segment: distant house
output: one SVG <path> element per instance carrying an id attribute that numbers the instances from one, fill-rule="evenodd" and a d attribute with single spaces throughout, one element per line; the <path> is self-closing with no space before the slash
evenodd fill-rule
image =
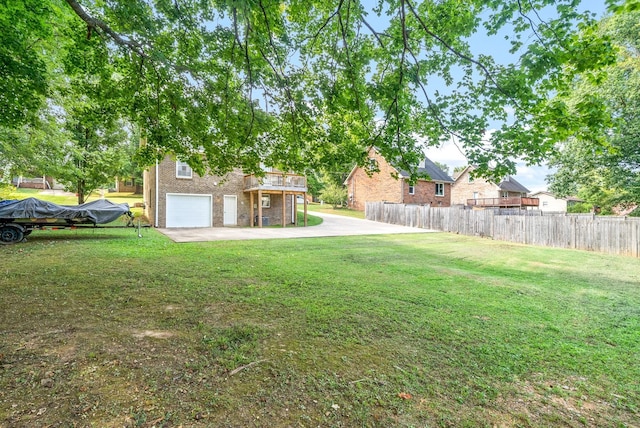
<path id="1" fill-rule="evenodd" d="M 480 207 L 518 207 L 523 208 L 528 207 L 537 206 L 539 200 L 527 197 L 529 190 L 517 181 L 514 177 L 507 175 L 498 184 L 480 177 L 472 177 L 473 166 L 468 166 L 456 175 L 452 190 L 452 204 Z"/>
<path id="2" fill-rule="evenodd" d="M 296 196 L 306 197 L 306 178 L 299 175 L 272 170 L 266 171 L 264 177 L 244 174 L 239 168 L 222 177 L 208 175 L 203 177 L 198 176 L 187 163 L 168 156 L 144 172 L 144 188 L 145 214 L 154 227 L 165 228 L 185 227 L 262 226 L 277 224 L 284 226 L 296 222 L 298 205 Z M 305 220 L 306 225 L 306 206 L 304 206 Z"/>
<path id="3" fill-rule="evenodd" d="M 540 191 L 532 194 L 529 196 L 539 199 L 539 208 L 541 211 L 554 212 L 567 212 L 569 207 L 573 205 L 584 201 L 580 199 L 575 197 L 559 198 L 549 192 L 545 191 Z"/>
<path id="4" fill-rule="evenodd" d="M 427 174 L 430 179 L 421 179 L 413 184 L 409 181 L 409 173 L 397 168 L 386 160 L 373 146 L 369 151 L 368 165 L 362 167 L 358 166 L 354 167 L 345 181 L 348 193 L 348 206 L 353 209 L 363 211 L 367 202 L 388 202 L 412 204 L 429 204 L 436 207 L 449 207 L 451 202 L 451 185 L 454 180 L 428 159 L 418 168 L 418 172 Z"/>
<path id="5" fill-rule="evenodd" d="M 117 179 L 115 183 L 115 192 L 129 193 L 140 194 L 143 192 L 143 186 L 137 183 L 133 177 L 129 177 L 131 178 Z"/>
<path id="6" fill-rule="evenodd" d="M 12 181 L 12 185 L 18 188 L 27 188 L 40 189 L 44 190 L 47 189 L 52 189 L 54 185 L 54 179 L 48 176 L 32 177 L 27 177 L 19 176 L 17 177 L 13 177 Z"/>

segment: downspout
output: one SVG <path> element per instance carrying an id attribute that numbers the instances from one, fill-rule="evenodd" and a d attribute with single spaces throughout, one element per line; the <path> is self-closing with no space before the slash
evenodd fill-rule
<path id="1" fill-rule="evenodd" d="M 158 165 L 158 161 L 156 158 L 155 167 L 155 199 L 154 220 L 154 227 L 158 228 L 158 211 L 159 203 L 158 199 L 159 195 L 159 184 Z"/>

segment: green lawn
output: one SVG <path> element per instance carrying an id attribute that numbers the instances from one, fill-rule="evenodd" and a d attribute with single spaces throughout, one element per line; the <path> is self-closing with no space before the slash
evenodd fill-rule
<path id="1" fill-rule="evenodd" d="M 347 208 L 333 208 L 333 206 L 329 204 L 310 203 L 306 206 L 308 206 L 308 212 L 318 212 L 339 215 L 357 218 L 363 219 L 365 218 L 364 211 L 358 211 Z"/>
<path id="2" fill-rule="evenodd" d="M 0 247 L 2 262 L 0 284 L 0 426 L 165 426 L 301 427 L 564 426 L 636 426 L 640 416 L 640 260 L 600 254 L 525 246 L 443 233 L 407 235 L 175 244 L 153 230 L 145 230 L 141 239 L 134 230 L 35 231 L 26 243 Z"/>

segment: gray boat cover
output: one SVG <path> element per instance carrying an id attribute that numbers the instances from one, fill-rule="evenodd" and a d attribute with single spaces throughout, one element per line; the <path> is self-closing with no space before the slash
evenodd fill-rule
<path id="1" fill-rule="evenodd" d="M 29 198 L 22 200 L 0 201 L 0 219 L 9 219 L 52 218 L 79 221 L 87 221 L 97 224 L 102 224 L 109 223 L 119 218 L 121 215 L 129 213 L 130 209 L 127 203 L 117 204 L 105 199 L 101 199 L 80 205 L 73 206 L 59 205 L 34 198 Z"/>

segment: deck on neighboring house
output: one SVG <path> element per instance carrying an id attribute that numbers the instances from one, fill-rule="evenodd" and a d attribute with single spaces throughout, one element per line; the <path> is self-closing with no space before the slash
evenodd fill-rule
<path id="1" fill-rule="evenodd" d="M 539 207 L 539 198 L 521 197 L 513 196 L 511 197 L 489 198 L 471 199 L 467 199 L 467 205 L 474 207 L 489 208 L 493 207 L 502 208 L 510 208 L 517 207 L 521 208 L 530 207 Z"/>

